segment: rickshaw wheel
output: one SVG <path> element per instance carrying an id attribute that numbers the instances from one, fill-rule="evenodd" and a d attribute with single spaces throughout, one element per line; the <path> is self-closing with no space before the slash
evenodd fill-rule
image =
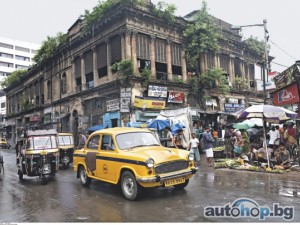
<path id="1" fill-rule="evenodd" d="M 18 174 L 20 182 L 21 181 L 23 181 L 23 174 L 20 169 L 19 171 L 18 169 Z"/>
<path id="2" fill-rule="evenodd" d="M 88 187 L 91 183 L 92 179 L 89 177 L 88 176 L 86 172 L 86 168 L 85 170 L 84 166 L 80 166 L 79 171 L 79 175 L 82 185 Z"/>

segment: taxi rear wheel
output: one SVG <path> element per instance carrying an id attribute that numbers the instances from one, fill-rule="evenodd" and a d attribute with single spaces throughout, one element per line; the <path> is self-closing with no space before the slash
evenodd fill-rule
<path id="1" fill-rule="evenodd" d="M 86 168 L 85 170 L 84 166 L 80 166 L 79 171 L 79 175 L 81 182 L 83 186 L 89 186 L 91 183 L 92 179 L 89 177 L 87 175 Z"/>
<path id="2" fill-rule="evenodd" d="M 20 169 L 19 171 L 18 169 L 18 174 L 20 182 L 21 181 L 23 181 L 23 174 Z"/>
<path id="3" fill-rule="evenodd" d="M 187 179 L 184 183 L 180 184 L 174 185 L 174 188 L 179 190 L 183 189 L 188 185 L 189 181 L 189 179 Z"/>
<path id="4" fill-rule="evenodd" d="M 121 179 L 121 186 L 122 192 L 125 198 L 129 200 L 135 200 L 139 198 L 142 190 L 142 188 L 137 182 L 135 177 L 132 172 L 128 171 L 126 171 L 122 174 Z"/>

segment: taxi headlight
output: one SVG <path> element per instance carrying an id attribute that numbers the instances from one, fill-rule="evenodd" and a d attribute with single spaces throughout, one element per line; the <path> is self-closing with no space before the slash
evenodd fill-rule
<path id="1" fill-rule="evenodd" d="M 191 161 L 195 160 L 194 159 L 194 154 L 190 153 L 188 156 L 188 160 Z"/>
<path id="2" fill-rule="evenodd" d="M 151 158 L 149 158 L 146 162 L 147 167 L 149 168 L 153 168 L 154 166 L 154 160 Z"/>

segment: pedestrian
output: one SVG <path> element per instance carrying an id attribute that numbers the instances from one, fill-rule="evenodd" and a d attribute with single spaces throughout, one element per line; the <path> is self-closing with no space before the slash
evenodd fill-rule
<path id="1" fill-rule="evenodd" d="M 276 164 L 275 168 L 278 169 L 290 169 L 291 167 L 290 159 L 290 155 L 289 151 L 285 148 L 284 144 L 281 143 L 278 150 L 275 153 Z"/>
<path id="2" fill-rule="evenodd" d="M 200 161 L 200 155 L 198 150 L 199 142 L 198 137 L 197 139 L 195 133 L 192 133 L 192 139 L 191 137 L 189 145 L 187 149 L 187 150 L 191 150 L 189 151 L 194 154 L 195 166 L 196 164 L 196 163 Z"/>
<path id="3" fill-rule="evenodd" d="M 164 139 L 166 142 L 166 147 L 174 148 L 173 137 L 173 135 L 171 131 L 170 127 L 166 127 L 165 130 L 166 136 L 165 134 L 165 139 Z"/>
<path id="4" fill-rule="evenodd" d="M 274 153 L 275 151 L 278 147 L 280 138 L 280 134 L 279 131 L 274 127 L 276 126 L 272 126 L 271 130 L 268 133 L 270 137 L 269 144 L 270 146 L 273 150 L 272 157 L 274 157 Z"/>
<path id="5" fill-rule="evenodd" d="M 210 132 L 210 128 L 206 126 L 205 131 L 203 134 L 203 142 L 204 150 L 206 154 L 207 162 L 207 166 L 212 167 L 213 167 L 213 156 L 214 158 L 213 151 L 213 145 L 214 139 L 211 134 Z"/>
<path id="6" fill-rule="evenodd" d="M 242 130 L 242 137 L 244 141 L 244 145 L 242 153 L 244 154 L 248 154 L 250 150 L 250 142 L 248 134 L 246 130 Z"/>
<path id="7" fill-rule="evenodd" d="M 186 148 L 183 145 L 183 140 L 185 140 L 184 133 L 183 135 L 183 130 L 181 129 L 179 129 L 177 134 L 174 135 L 173 141 L 175 148 L 184 149 Z"/>
<path id="8" fill-rule="evenodd" d="M 78 145 L 77 148 L 83 148 L 87 140 L 87 138 L 83 133 L 79 133 Z"/>

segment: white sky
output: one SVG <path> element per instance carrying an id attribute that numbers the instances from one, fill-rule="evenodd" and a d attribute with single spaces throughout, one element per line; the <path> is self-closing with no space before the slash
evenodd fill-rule
<path id="1" fill-rule="evenodd" d="M 206 0 L 209 8 L 209 13 L 216 17 L 234 25 L 263 24 L 263 19 L 267 19 L 267 24 L 270 37 L 270 42 L 271 48 L 270 55 L 275 57 L 274 62 L 288 67 L 294 64 L 296 60 L 300 60 L 300 33 L 299 29 L 300 25 L 300 0 Z M 36 43 L 40 43 L 49 36 L 54 36 L 59 32 L 66 33 L 68 29 L 84 11 L 86 9 L 90 10 L 98 4 L 99 0 L 1 0 L 0 15 L 0 37 L 11 38 L 18 40 Z M 176 15 L 183 16 L 194 10 L 201 8 L 202 0 L 164 0 L 165 2 L 175 4 L 177 7 Z M 263 27 L 252 27 L 250 28 L 243 28 L 242 34 L 246 37 L 253 35 L 262 41 L 264 37 Z M 272 69 L 280 72 L 286 68 L 272 63 Z M 151 0 L 155 4 L 161 0 Z"/>

